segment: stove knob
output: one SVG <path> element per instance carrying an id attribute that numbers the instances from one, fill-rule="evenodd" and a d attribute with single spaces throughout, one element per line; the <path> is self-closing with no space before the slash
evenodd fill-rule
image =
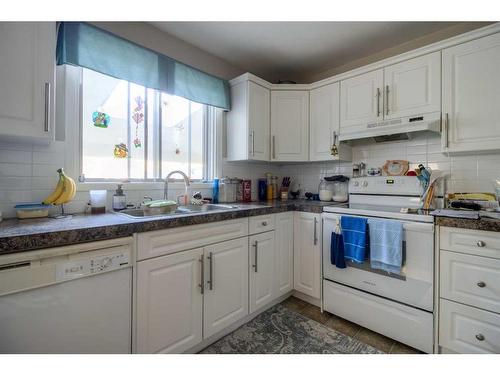
<path id="1" fill-rule="evenodd" d="M 368 181 L 363 181 L 362 185 L 363 187 L 367 187 L 368 185 Z"/>
<path id="2" fill-rule="evenodd" d="M 353 184 L 355 187 L 359 186 L 359 182 L 357 181 L 356 180 Z"/>

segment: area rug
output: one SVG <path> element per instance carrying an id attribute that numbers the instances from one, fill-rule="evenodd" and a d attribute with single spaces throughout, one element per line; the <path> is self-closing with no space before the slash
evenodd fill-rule
<path id="1" fill-rule="evenodd" d="M 379 350 L 334 330 L 289 309 L 281 305 L 276 305 L 236 330 L 203 350 L 201 354 L 383 354 Z"/>

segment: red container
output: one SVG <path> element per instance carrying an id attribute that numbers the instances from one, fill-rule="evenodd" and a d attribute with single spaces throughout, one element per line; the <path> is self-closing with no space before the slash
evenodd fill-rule
<path id="1" fill-rule="evenodd" d="M 242 201 L 245 202 L 251 202 L 251 180 L 244 180 L 241 182 L 242 186 Z"/>

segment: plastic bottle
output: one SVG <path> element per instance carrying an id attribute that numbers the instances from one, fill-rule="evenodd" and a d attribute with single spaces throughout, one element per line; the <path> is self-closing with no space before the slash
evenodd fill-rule
<path id="1" fill-rule="evenodd" d="M 219 179 L 215 178 L 213 181 L 213 192 L 212 203 L 218 203 L 219 193 Z"/>

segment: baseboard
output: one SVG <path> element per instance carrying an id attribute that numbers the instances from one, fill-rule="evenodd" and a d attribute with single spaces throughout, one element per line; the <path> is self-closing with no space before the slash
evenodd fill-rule
<path id="1" fill-rule="evenodd" d="M 220 339 L 221 338 L 229 334 L 248 322 L 255 318 L 256 316 L 275 305 L 285 300 L 291 296 L 293 292 L 289 292 L 278 298 L 270 302 L 259 309 L 240 320 L 227 327 L 219 332 L 204 340 L 198 344 L 183 353 L 190 354 L 197 353 Z"/>
<path id="2" fill-rule="evenodd" d="M 304 301 L 321 308 L 321 301 L 319 298 L 315 298 L 307 295 L 296 290 L 293 290 L 292 293 L 293 296 Z"/>

